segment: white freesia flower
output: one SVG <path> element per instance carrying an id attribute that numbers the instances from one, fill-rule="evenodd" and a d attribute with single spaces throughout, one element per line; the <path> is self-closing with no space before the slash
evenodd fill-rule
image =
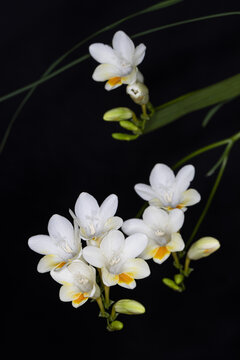
<path id="1" fill-rule="evenodd" d="M 73 260 L 81 257 L 82 252 L 81 241 L 76 230 L 73 226 L 69 220 L 62 216 L 55 214 L 50 219 L 48 225 L 48 229 L 49 235 L 37 235 L 29 238 L 28 243 L 29 247 L 34 251 L 45 256 L 41 258 L 38 264 L 37 270 L 42 273 L 49 271 L 54 268 L 58 269 Z"/>
<path id="2" fill-rule="evenodd" d="M 141 63 L 145 55 L 146 46 L 144 44 L 140 44 L 135 48 L 133 41 L 122 31 L 115 32 L 112 42 L 113 47 L 100 43 L 95 43 L 89 46 L 89 51 L 92 57 L 101 64 L 95 70 L 93 74 L 93 79 L 96 81 L 104 81 L 108 80 L 105 85 L 105 90 L 111 90 L 116 88 L 123 84 L 133 84 L 137 80 L 143 83 L 143 76 L 138 70 L 137 66 Z"/>
<path id="3" fill-rule="evenodd" d="M 135 184 L 135 190 L 139 196 L 148 201 L 150 205 L 169 210 L 176 208 L 182 209 L 183 211 L 186 210 L 186 207 L 196 204 L 200 201 L 200 194 L 194 189 L 188 189 L 190 183 L 193 179 L 195 174 L 195 168 L 191 165 L 187 165 L 181 168 L 175 176 L 173 171 L 167 165 L 159 163 L 155 165 L 150 174 L 150 185 L 140 184 Z"/>
<path id="4" fill-rule="evenodd" d="M 76 308 L 82 305 L 90 298 L 98 298 L 100 295 L 100 290 L 96 282 L 96 270 L 91 266 L 87 264 L 80 260 L 75 260 L 63 268 L 59 272 L 53 269 L 51 272 L 51 277 L 59 283 L 63 285 L 60 289 L 59 297 L 61 301 L 72 301 L 72 305 Z"/>
<path id="5" fill-rule="evenodd" d="M 160 264 L 168 258 L 171 252 L 182 251 L 185 245 L 181 236 L 178 232 L 182 226 L 184 221 L 184 213 L 178 209 L 174 209 L 169 213 L 162 209 L 150 206 L 143 212 L 143 219 L 129 219 L 123 223 L 122 230 L 128 235 L 132 235 L 136 233 L 144 233 L 148 238 L 148 244 L 145 250 L 139 255 L 144 259 L 148 259 L 153 258 L 154 261 Z"/>
<path id="6" fill-rule="evenodd" d="M 103 282 L 107 286 L 112 286 L 118 284 L 123 287 L 133 289 L 136 285 L 135 279 L 141 279 L 150 275 L 150 270 L 148 264 L 143 259 L 137 258 L 144 250 L 148 241 L 146 235 L 142 234 L 135 234 L 125 239 L 121 231 L 115 230 L 111 230 L 103 239 L 99 247 L 87 246 L 83 249 L 83 256 L 85 260 L 94 266 L 101 269 Z"/>
<path id="7" fill-rule="evenodd" d="M 114 194 L 109 195 L 103 202 L 100 207 L 95 198 L 91 195 L 83 191 L 79 196 L 76 202 L 75 207 L 76 220 L 80 228 L 80 235 L 82 239 L 90 241 L 92 245 L 96 245 L 98 246 L 103 237 L 112 229 L 119 229 L 122 225 L 123 221 L 120 217 L 114 216 L 117 210 L 118 204 L 118 197 Z"/>

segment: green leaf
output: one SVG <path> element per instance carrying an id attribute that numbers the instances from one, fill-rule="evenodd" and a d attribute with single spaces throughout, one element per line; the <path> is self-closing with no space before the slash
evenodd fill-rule
<path id="1" fill-rule="evenodd" d="M 145 128 L 144 133 L 148 133 L 162 127 L 167 125 L 184 116 L 190 113 L 228 100 L 239 95 L 240 95 L 240 73 L 234 76 L 222 81 L 204 88 L 184 95 L 179 97 L 156 108 L 154 113 L 150 120 L 146 124 Z"/>
<path id="2" fill-rule="evenodd" d="M 145 13 L 159 10 L 160 9 L 166 7 L 171 6 L 183 1 L 184 0 L 165 0 L 167 1 L 162 1 L 144 10 Z"/>

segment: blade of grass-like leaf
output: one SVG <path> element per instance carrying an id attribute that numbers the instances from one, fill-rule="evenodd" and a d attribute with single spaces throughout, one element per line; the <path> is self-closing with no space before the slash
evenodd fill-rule
<path id="1" fill-rule="evenodd" d="M 114 28 L 124 22 L 140 15 L 150 12 L 156 11 L 162 8 L 174 5 L 184 0 L 165 0 L 167 1 L 162 1 L 154 5 L 147 8 L 125 17 L 101 29 L 87 37 L 78 43 L 60 57 L 53 63 L 50 66 L 44 73 L 40 79 L 43 79 L 52 72 L 54 68 L 58 65 L 67 57 L 72 53 L 79 48 L 88 41 L 92 39 L 98 35 L 104 32 Z M 37 85 L 33 86 L 26 96 L 24 98 L 13 115 L 7 128 L 5 132 L 4 136 L 0 145 L 0 154 L 1 154 L 6 143 L 8 137 L 10 133 L 12 127 L 15 121 L 21 112 L 23 108 L 38 86 L 40 84 L 35 84 Z M 88 57 L 81 57 L 81 61 L 85 60 Z"/>
<path id="2" fill-rule="evenodd" d="M 240 74 L 237 75 L 217 83 L 204 88 L 184 95 L 179 97 L 156 108 L 155 113 L 147 123 L 145 128 L 144 133 L 148 133 L 159 128 L 167 125 L 187 114 L 216 104 L 224 102 L 232 98 L 240 95 Z"/>
<path id="3" fill-rule="evenodd" d="M 227 13 L 223 13 L 206 16 L 182 21 L 171 24 L 166 25 L 159 27 L 154 28 L 131 36 L 132 38 L 136 38 L 142 36 L 155 32 L 169 28 L 178 26 L 199 21 L 227 16 L 240 15 L 240 12 L 229 12 Z M 36 81 L 30 84 L 16 90 L 8 94 L 1 97 L 0 98 L 0 102 L 2 102 L 17 95 L 26 91 L 31 88 L 48 80 L 54 77 L 76 65 L 82 61 L 81 58 L 75 60 L 51 74 L 46 76 L 42 79 Z M 85 57 L 86 60 L 87 58 L 87 54 L 86 54 L 81 57 Z M 107 30 L 109 27 L 104 28 Z M 129 19 L 129 17 L 126 18 Z M 141 14 L 143 13 L 142 11 Z"/>
<path id="4" fill-rule="evenodd" d="M 231 99 L 222 103 L 218 104 L 209 110 L 206 115 L 202 123 L 202 126 L 205 127 L 207 126 L 209 122 L 215 114 L 219 110 L 223 107 L 222 106 L 235 99 L 237 97 L 235 97 Z"/>

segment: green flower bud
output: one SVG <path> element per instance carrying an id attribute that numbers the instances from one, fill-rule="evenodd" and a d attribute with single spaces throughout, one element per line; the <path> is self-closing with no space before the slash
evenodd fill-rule
<path id="1" fill-rule="evenodd" d="M 127 134 L 121 133 L 113 133 L 112 136 L 114 139 L 121 140 L 129 141 L 137 139 L 140 136 L 138 135 Z"/>
<path id="2" fill-rule="evenodd" d="M 184 279 L 184 276 L 181 274 L 175 274 L 174 277 L 175 282 L 177 285 L 181 284 Z"/>
<path id="3" fill-rule="evenodd" d="M 192 244 L 192 245 L 188 251 L 187 256 L 190 260 L 197 260 L 201 258 L 209 256 L 211 254 L 220 248 L 220 244 L 218 240 L 212 237 L 203 237 Z"/>
<path id="4" fill-rule="evenodd" d="M 137 315 L 145 313 L 145 307 L 140 303 L 134 300 L 126 299 L 122 299 L 115 303 L 114 307 L 116 312 L 129 315 Z"/>
<path id="5" fill-rule="evenodd" d="M 122 330 L 123 326 L 124 326 L 122 322 L 120 321 L 116 321 L 118 320 L 114 321 L 110 324 L 109 324 L 107 328 L 108 328 L 109 331 L 118 331 Z"/>
<path id="6" fill-rule="evenodd" d="M 162 280 L 165 285 L 176 291 L 180 292 L 182 291 L 181 287 L 180 287 L 171 279 L 167 278 L 163 278 Z"/>
<path id="7" fill-rule="evenodd" d="M 125 107 L 117 107 L 119 108 L 115 108 L 108 111 L 104 114 L 103 119 L 106 121 L 116 121 L 127 120 L 132 118 L 132 111 L 129 109 Z"/>
<path id="8" fill-rule="evenodd" d="M 140 129 L 135 125 L 131 122 L 129 121 L 123 120 L 119 122 L 120 126 L 128 130 L 136 132 L 139 132 Z"/>

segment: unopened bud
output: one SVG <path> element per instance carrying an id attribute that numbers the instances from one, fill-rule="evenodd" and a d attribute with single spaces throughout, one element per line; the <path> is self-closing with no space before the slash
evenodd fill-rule
<path id="1" fill-rule="evenodd" d="M 127 93 L 128 94 L 129 94 L 132 100 L 139 105 L 144 105 L 148 103 L 149 101 L 149 91 L 146 85 L 140 82 L 136 82 L 133 84 L 129 84 L 126 89 Z"/>
<path id="2" fill-rule="evenodd" d="M 162 280 L 165 285 L 176 291 L 180 292 L 182 291 L 181 287 L 176 284 L 172 279 L 167 278 L 163 278 Z"/>
<path id="3" fill-rule="evenodd" d="M 192 260 L 197 260 L 201 258 L 209 256 L 211 254 L 220 248 L 220 244 L 218 240 L 212 237 L 204 237 L 193 243 L 189 250 L 187 254 L 187 257 Z"/>
<path id="4" fill-rule="evenodd" d="M 128 130 L 136 132 L 139 132 L 139 128 L 134 124 L 131 121 L 123 120 L 119 122 L 120 126 Z"/>
<path id="5" fill-rule="evenodd" d="M 123 326 L 123 323 L 120 321 L 116 321 L 118 320 L 114 321 L 110 324 L 108 325 L 107 329 L 110 331 L 118 331 L 122 330 Z"/>
<path id="6" fill-rule="evenodd" d="M 132 118 L 132 111 L 129 109 L 125 107 L 117 107 L 119 108 L 115 108 L 108 111 L 104 114 L 103 119 L 106 121 L 116 121 L 127 120 Z"/>
<path id="7" fill-rule="evenodd" d="M 184 278 L 185 277 L 181 274 L 175 274 L 174 276 L 174 280 L 177 285 L 181 284 L 183 282 Z"/>
<path id="8" fill-rule="evenodd" d="M 137 315 L 145 313 L 145 307 L 140 303 L 134 300 L 126 299 L 122 299 L 115 303 L 114 307 L 116 312 L 129 315 Z"/>
<path id="9" fill-rule="evenodd" d="M 127 134 L 121 133 L 113 133 L 112 136 L 114 139 L 121 140 L 129 141 L 137 139 L 140 136 L 138 135 Z"/>

